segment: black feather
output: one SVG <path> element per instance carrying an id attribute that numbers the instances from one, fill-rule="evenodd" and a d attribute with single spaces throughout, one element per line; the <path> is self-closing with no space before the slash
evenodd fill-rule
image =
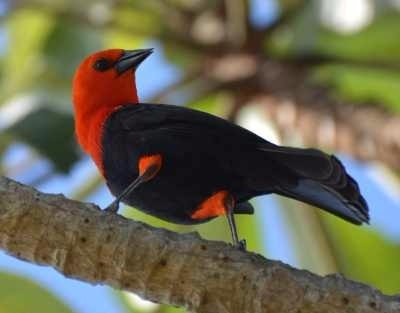
<path id="1" fill-rule="evenodd" d="M 303 149 L 277 146 L 241 127 L 206 113 L 177 106 L 146 104 L 141 103 L 125 105 L 111 114 L 104 124 L 102 143 L 103 149 L 103 163 L 106 180 L 113 194 L 117 195 L 129 185 L 138 175 L 137 163 L 141 156 L 151 154 L 162 154 L 163 162 L 160 172 L 150 181 L 140 186 L 126 198 L 125 202 L 153 215 L 172 222 L 188 224 L 204 222 L 208 220 L 194 220 L 190 217 L 199 204 L 217 191 L 228 190 L 238 202 L 234 212 L 252 214 L 254 209 L 247 201 L 253 197 L 263 194 L 276 193 L 315 205 L 356 224 L 368 221 L 368 208 L 365 200 L 361 195 L 357 184 L 347 173 L 340 161 L 335 157 L 314 149 Z"/>

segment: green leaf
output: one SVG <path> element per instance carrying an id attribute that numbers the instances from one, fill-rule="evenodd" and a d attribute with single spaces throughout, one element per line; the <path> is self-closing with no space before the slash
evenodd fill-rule
<path id="1" fill-rule="evenodd" d="M 7 131 L 20 140 L 32 146 L 40 153 L 53 162 L 57 170 L 63 172 L 67 172 L 70 168 L 79 158 L 78 152 L 76 146 L 74 132 L 74 124 L 72 116 L 66 113 L 60 111 L 56 111 L 45 107 L 42 107 L 32 112 L 22 119 L 10 127 Z"/>
<path id="2" fill-rule="evenodd" d="M 312 78 L 317 82 L 333 86 L 340 96 L 358 103 L 366 102 L 369 103 L 377 103 L 394 112 L 400 112 L 400 72 L 386 69 L 374 68 L 362 66 L 357 66 L 345 64 L 333 64 L 316 67 L 312 73 Z"/>
<path id="3" fill-rule="evenodd" d="M 347 277 L 370 284 L 385 293 L 391 294 L 400 292 L 400 273 L 399 269 L 400 259 L 400 244 L 387 239 L 381 234 L 375 230 L 370 228 L 356 226 L 324 213 L 323 217 L 329 237 L 341 268 Z"/>
<path id="4" fill-rule="evenodd" d="M 72 313 L 73 311 L 65 304 L 47 290 L 30 280 L 10 273 L 0 272 L 0 312 L 9 313 L 24 313 L 29 312 L 52 313 L 56 312 L 59 313 Z"/>

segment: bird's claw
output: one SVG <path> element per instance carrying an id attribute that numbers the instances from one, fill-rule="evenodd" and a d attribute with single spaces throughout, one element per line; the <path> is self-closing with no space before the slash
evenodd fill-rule
<path id="1" fill-rule="evenodd" d="M 246 251 L 246 241 L 247 240 L 243 239 L 239 241 L 234 245 L 235 247 L 236 248 L 242 251 Z"/>
<path id="2" fill-rule="evenodd" d="M 117 212 L 119 208 L 119 201 L 115 201 L 113 202 L 103 210 L 106 212 L 111 213 L 117 213 Z"/>

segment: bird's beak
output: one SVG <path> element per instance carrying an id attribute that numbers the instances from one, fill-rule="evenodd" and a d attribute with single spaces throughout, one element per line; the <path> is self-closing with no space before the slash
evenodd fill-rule
<path id="1" fill-rule="evenodd" d="M 125 50 L 123 54 L 117 61 L 114 66 L 114 67 L 119 75 L 131 69 L 134 70 L 153 52 L 153 48 L 148 49 L 128 50 Z"/>

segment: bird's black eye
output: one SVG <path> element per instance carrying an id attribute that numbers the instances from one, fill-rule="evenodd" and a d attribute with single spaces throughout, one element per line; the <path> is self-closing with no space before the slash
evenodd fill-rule
<path id="1" fill-rule="evenodd" d="M 112 62 L 109 62 L 111 61 L 104 58 L 103 58 L 96 60 L 97 61 L 93 64 L 93 68 L 98 71 L 105 71 L 109 69 L 112 65 Z"/>

